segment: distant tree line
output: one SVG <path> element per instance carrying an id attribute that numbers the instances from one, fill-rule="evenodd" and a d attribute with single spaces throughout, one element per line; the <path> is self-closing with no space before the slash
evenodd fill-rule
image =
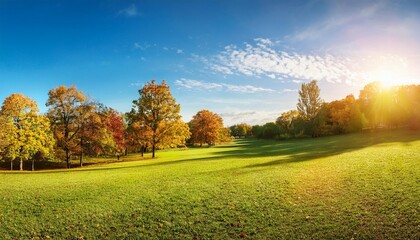
<path id="1" fill-rule="evenodd" d="M 133 106 L 130 112 L 123 114 L 92 100 L 75 87 L 59 86 L 49 91 L 46 105 L 49 111 L 45 114 L 41 114 L 35 101 L 21 94 L 12 94 L 4 100 L 0 113 L 0 160 L 10 162 L 10 170 L 14 169 L 14 162 L 18 161 L 20 170 L 24 169 L 23 163 L 30 160 L 34 171 L 36 161 L 46 161 L 56 159 L 65 161 L 67 169 L 71 167 L 71 160 L 78 159 L 79 165 L 83 166 L 84 156 L 114 156 L 118 158 L 130 152 L 141 152 L 141 157 L 145 151 L 151 151 L 154 159 L 156 149 L 160 149 L 193 145 L 213 145 L 218 143 L 231 141 L 230 130 L 224 127 L 222 118 L 218 115 L 207 110 L 199 111 L 189 123 L 182 122 L 180 112 L 180 106 L 170 92 L 170 88 L 164 80 L 160 85 L 153 80 L 139 90 L 139 98 L 133 101 Z"/>
<path id="2" fill-rule="evenodd" d="M 258 138 L 273 139 L 281 139 L 305 137 L 317 137 L 321 136 L 342 134 L 356 132 L 366 129 L 390 128 L 407 127 L 413 129 L 420 129 L 420 85 L 397 86 L 386 88 L 382 86 L 379 82 L 374 82 L 367 85 L 360 91 L 358 100 L 353 95 L 349 95 L 343 99 L 330 102 L 324 102 L 320 97 L 320 90 L 315 80 L 310 82 L 302 84 L 300 91 L 296 110 L 291 110 L 283 113 L 277 118 L 275 122 L 270 122 L 263 125 L 252 126 L 252 135 Z M 243 137 L 248 130 L 244 130 L 244 125 L 249 129 L 249 125 L 243 124 L 231 126 L 232 135 L 236 137 Z"/>

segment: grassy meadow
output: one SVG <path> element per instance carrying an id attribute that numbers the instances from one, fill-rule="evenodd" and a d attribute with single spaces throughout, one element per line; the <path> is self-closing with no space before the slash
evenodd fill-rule
<path id="1" fill-rule="evenodd" d="M 0 171 L 0 239 L 108 239 L 238 239 L 242 238 L 259 239 L 420 239 L 420 132 L 396 131 L 386 131 L 377 133 L 366 133 L 301 140 L 274 141 L 251 139 L 238 139 L 233 143 L 220 146 L 156 152 L 159 158 L 151 160 L 149 154 L 143 159 L 136 155 L 130 155 L 122 162 L 89 166 L 81 169 L 35 171 L 37 172 Z"/>

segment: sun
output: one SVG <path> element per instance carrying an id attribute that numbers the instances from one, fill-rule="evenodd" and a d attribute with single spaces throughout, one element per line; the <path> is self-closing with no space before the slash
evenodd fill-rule
<path id="1" fill-rule="evenodd" d="M 391 87 L 403 84 L 404 80 L 403 82 L 402 76 L 399 72 L 390 70 L 382 70 L 375 73 L 376 77 L 375 75 L 376 80 L 380 82 L 384 87 Z"/>
<path id="2" fill-rule="evenodd" d="M 374 81 L 378 81 L 385 87 L 390 87 L 407 84 L 409 81 L 408 70 L 405 64 L 382 64 L 376 68 L 371 74 L 371 79 Z"/>

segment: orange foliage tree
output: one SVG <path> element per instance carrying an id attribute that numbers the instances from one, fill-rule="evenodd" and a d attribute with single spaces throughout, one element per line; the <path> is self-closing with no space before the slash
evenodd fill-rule
<path id="1" fill-rule="evenodd" d="M 70 158 L 72 153 L 77 151 L 79 143 L 76 138 L 77 135 L 81 127 L 80 123 L 81 107 L 85 102 L 86 98 L 80 90 L 79 92 L 75 86 L 67 88 L 66 86 L 60 86 L 49 91 L 48 96 L 49 96 L 46 105 L 49 109 L 47 115 L 50 120 L 52 129 L 56 140 L 58 148 L 64 151 L 67 168 L 70 168 Z"/>
<path id="2" fill-rule="evenodd" d="M 194 118 L 189 122 L 191 134 L 191 142 L 194 144 L 199 144 L 201 147 L 205 143 L 209 145 L 215 144 L 219 139 L 219 133 L 223 127 L 223 120 L 219 115 L 212 112 L 208 110 L 202 110 L 192 117 Z"/>

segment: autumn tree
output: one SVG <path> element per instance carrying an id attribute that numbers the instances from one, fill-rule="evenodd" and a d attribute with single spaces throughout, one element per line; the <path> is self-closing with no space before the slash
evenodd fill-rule
<path id="1" fill-rule="evenodd" d="M 95 110 L 96 106 L 94 102 L 88 101 L 86 100 L 77 107 L 77 117 L 75 120 L 74 124 L 78 130 L 74 138 L 77 138 L 75 147 L 73 151 L 79 154 L 79 163 L 82 168 L 83 165 L 83 159 L 85 152 L 88 152 L 87 148 L 91 147 L 92 142 L 98 141 L 102 137 L 100 133 L 102 126 L 100 117 L 97 114 Z"/>
<path id="2" fill-rule="evenodd" d="M 231 134 L 231 130 L 232 129 L 223 127 L 219 131 L 218 138 L 218 142 L 221 143 L 225 143 L 232 142 L 234 139 Z M 251 135 L 253 133 L 251 132 L 247 133 Z M 250 127 L 252 128 L 251 125 Z"/>
<path id="3" fill-rule="evenodd" d="M 217 114 L 207 110 L 200 110 L 197 114 L 193 116 L 192 120 L 190 121 L 191 139 L 192 143 L 198 144 L 201 146 L 205 143 L 209 145 L 215 144 L 219 139 L 219 132 L 223 127 L 223 121 L 221 117 Z"/>
<path id="4" fill-rule="evenodd" d="M 180 106 L 170 92 L 170 87 L 163 80 L 161 84 L 156 84 L 155 80 L 150 81 L 143 88 L 139 90 L 139 99 L 133 101 L 132 115 L 133 113 L 136 117 L 136 121 L 147 131 L 151 132 L 150 144 L 152 149 L 152 157 L 155 158 L 155 151 L 157 147 L 181 145 L 185 144 L 186 139 L 189 137 L 189 132 L 183 131 L 189 127 L 181 121 Z"/>
<path id="5" fill-rule="evenodd" d="M 148 145 L 151 141 L 153 133 L 141 120 L 138 115 L 136 111 L 132 110 L 131 112 L 125 114 L 125 119 L 126 117 L 127 126 L 124 133 L 124 137 L 126 142 L 126 146 L 128 150 L 132 150 L 136 151 L 140 150 L 142 158 L 144 153 L 148 149 Z"/>
<path id="6" fill-rule="evenodd" d="M 109 108 L 105 111 L 104 118 L 105 125 L 107 129 L 111 134 L 114 142 L 114 154 L 117 156 L 118 160 L 123 154 L 125 149 L 125 145 L 124 132 L 125 128 L 123 118 L 123 116 L 119 113 L 113 109 Z"/>
<path id="7" fill-rule="evenodd" d="M 3 140 L 3 155 L 11 160 L 11 170 L 13 170 L 13 159 L 20 159 L 20 170 L 23 170 L 23 161 L 31 159 L 32 161 L 32 170 L 34 170 L 34 161 L 37 154 L 47 155 L 51 154 L 54 143 L 54 139 L 50 129 L 50 125 L 48 119 L 42 115 L 40 115 L 36 102 L 22 94 L 12 94 L 4 100 L 0 114 L 0 125 L 1 129 L 0 133 Z"/>
<path id="8" fill-rule="evenodd" d="M 283 132 L 286 134 L 294 135 L 295 126 L 294 128 L 294 126 L 296 121 L 299 117 L 299 112 L 296 110 L 291 110 L 281 114 L 276 120 L 276 124 L 281 127 L 282 132 Z"/>
<path id="9" fill-rule="evenodd" d="M 337 134 L 353 132 L 359 130 L 361 130 L 365 122 L 364 118 L 360 111 L 359 106 L 356 100 L 353 95 L 350 95 L 345 98 L 341 100 L 332 101 L 326 105 L 328 112 L 328 124 L 330 124 L 332 133 Z"/>
<path id="10" fill-rule="evenodd" d="M 80 123 L 81 107 L 85 102 L 86 98 L 80 90 L 79 92 L 75 86 L 67 88 L 66 86 L 60 86 L 49 91 L 46 105 L 49 109 L 47 115 L 50 120 L 52 129 L 59 148 L 64 151 L 66 164 L 67 168 L 70 168 L 70 158 L 72 153 L 76 151 L 80 142 L 77 141 L 77 135 L 81 127 Z"/>

